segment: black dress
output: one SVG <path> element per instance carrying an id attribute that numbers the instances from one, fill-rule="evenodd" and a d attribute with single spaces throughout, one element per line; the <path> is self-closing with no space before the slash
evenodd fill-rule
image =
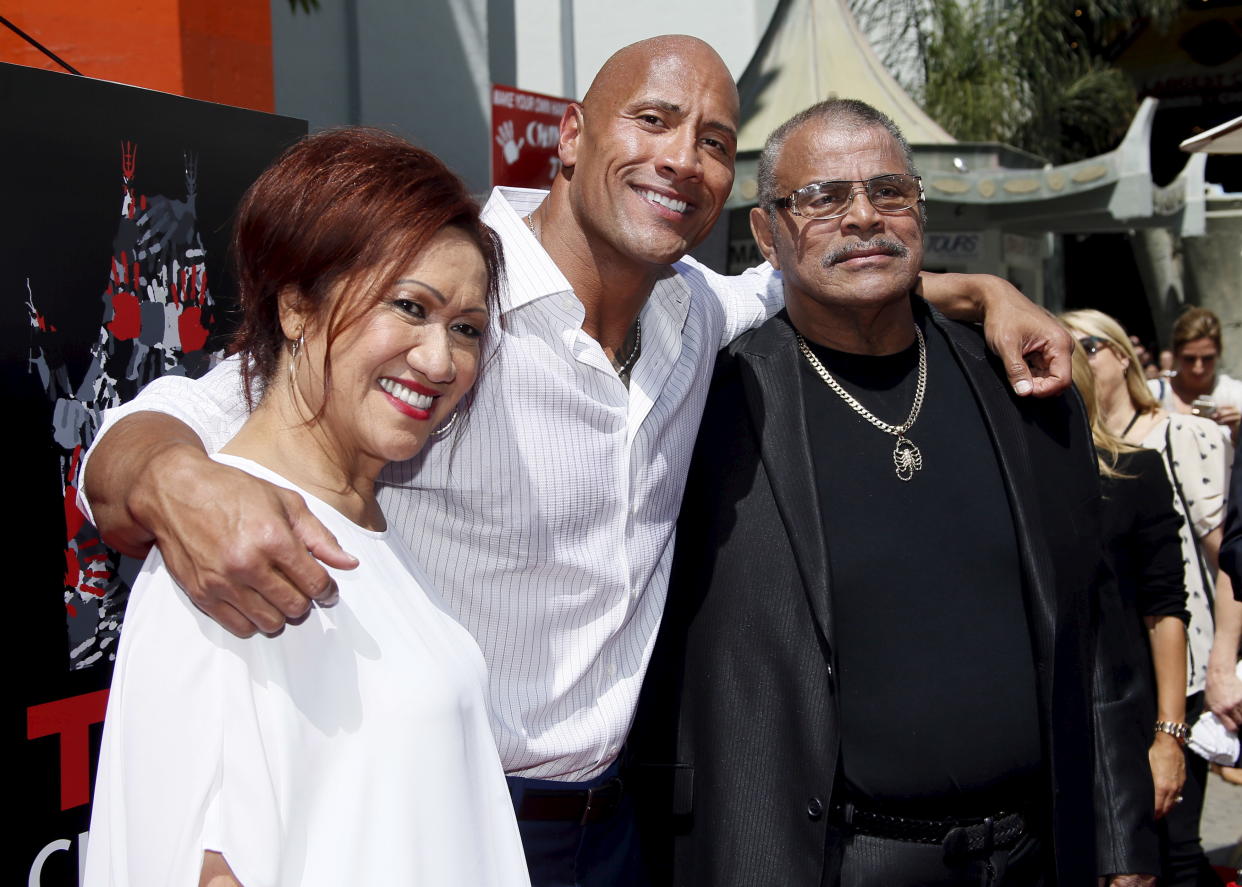
<path id="1" fill-rule="evenodd" d="M 1145 617 L 1177 616 L 1185 622 L 1189 622 L 1184 581 L 1184 567 L 1178 534 L 1182 519 L 1173 509 L 1173 491 L 1159 454 L 1153 450 L 1142 449 L 1120 454 L 1115 467 L 1124 477 L 1100 477 L 1104 497 L 1103 518 L 1106 555 L 1116 575 L 1123 605 L 1131 616 L 1133 625 L 1123 632 L 1129 636 L 1123 641 L 1117 633 L 1110 633 L 1121 643 L 1131 645 L 1138 657 L 1130 661 L 1149 663 L 1149 706 L 1154 723 L 1156 706 L 1155 682 Z"/>

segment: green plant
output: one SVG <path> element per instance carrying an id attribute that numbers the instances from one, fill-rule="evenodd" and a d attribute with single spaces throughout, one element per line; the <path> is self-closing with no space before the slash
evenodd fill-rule
<path id="1" fill-rule="evenodd" d="M 867 0 L 850 0 L 850 7 L 895 77 L 937 122 L 961 141 L 1004 141 L 1059 163 L 1101 153 L 1114 147 L 1125 132 L 1137 106 L 1134 90 L 1126 75 L 1109 63 L 1115 48 L 1138 27 L 1165 27 L 1179 11 L 1179 0 Z"/>

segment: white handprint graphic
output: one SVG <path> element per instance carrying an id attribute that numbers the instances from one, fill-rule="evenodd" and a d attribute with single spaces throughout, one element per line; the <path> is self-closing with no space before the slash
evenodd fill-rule
<path id="1" fill-rule="evenodd" d="M 511 165 L 518 159 L 521 149 L 525 143 L 524 137 L 514 142 L 514 127 L 512 121 L 505 121 L 498 128 L 495 140 L 502 149 L 504 160 L 507 165 Z"/>

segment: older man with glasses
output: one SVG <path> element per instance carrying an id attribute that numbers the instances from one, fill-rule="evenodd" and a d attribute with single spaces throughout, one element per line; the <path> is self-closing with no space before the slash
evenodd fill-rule
<path id="1" fill-rule="evenodd" d="M 1157 867 L 1145 736 L 1134 728 L 1125 684 L 1095 632 L 1101 609 L 1116 607 L 1115 589 L 1101 576 L 1097 473 L 1088 425 L 1075 395 L 1037 401 L 1015 399 L 976 329 L 948 320 L 913 293 L 923 253 L 922 192 L 907 143 L 889 118 L 862 102 L 834 99 L 808 109 L 772 133 L 759 161 L 760 196 L 750 226 L 764 256 L 783 275 L 786 310 L 731 344 L 718 361 L 685 491 L 668 604 L 630 741 L 645 853 L 656 881 L 709 886 L 1092 885 L 1100 874 L 1116 885 L 1147 883 Z"/>

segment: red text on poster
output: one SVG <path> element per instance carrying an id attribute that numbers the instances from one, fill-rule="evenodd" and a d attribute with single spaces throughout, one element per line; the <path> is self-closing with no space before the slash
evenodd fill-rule
<path id="1" fill-rule="evenodd" d="M 560 120 L 570 100 L 515 89 L 507 86 L 492 85 L 492 185 L 548 189 L 560 168 L 557 148 Z"/>

